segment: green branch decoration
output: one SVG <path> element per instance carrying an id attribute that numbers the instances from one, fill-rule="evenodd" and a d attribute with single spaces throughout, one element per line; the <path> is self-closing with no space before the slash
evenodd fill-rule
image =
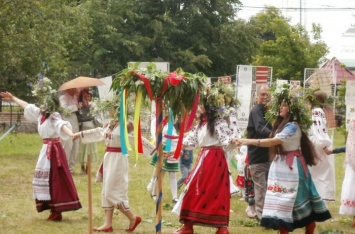
<path id="1" fill-rule="evenodd" d="M 125 69 L 114 78 L 111 89 L 116 90 L 120 90 L 127 89 L 131 93 L 137 93 L 138 89 L 142 89 L 143 100 L 148 97 L 152 100 L 162 99 L 166 108 L 170 107 L 175 115 L 181 115 L 183 110 L 181 107 L 181 103 L 183 104 L 187 111 L 191 110 L 194 98 L 199 91 L 201 91 L 207 80 L 207 76 L 201 73 L 192 74 L 184 71 L 180 68 L 173 72 L 169 73 L 157 69 L 155 64 L 151 63 L 145 68 L 139 68 L 139 63 L 137 63 L 132 66 Z"/>
<path id="2" fill-rule="evenodd" d="M 161 71 L 156 68 L 155 64 L 151 63 L 145 68 L 139 68 L 139 63 L 136 63 L 124 70 L 115 77 L 111 86 L 111 90 L 119 92 L 126 91 L 129 93 L 136 94 L 137 98 L 135 105 L 136 109 L 135 113 L 139 113 L 141 104 L 140 97 L 144 100 L 148 97 L 152 100 L 156 101 L 157 107 L 157 114 L 156 118 L 157 122 L 156 147 L 159 159 L 156 166 L 155 176 L 158 182 L 157 191 L 158 198 L 156 208 L 156 233 L 161 233 L 162 221 L 162 179 L 163 151 L 162 142 L 163 136 L 162 132 L 163 126 L 162 122 L 163 118 L 163 111 L 172 110 L 173 114 L 183 116 L 182 121 L 182 125 L 174 157 L 178 157 L 182 148 L 182 141 L 184 133 L 184 129 L 188 126 L 191 118 L 196 110 L 200 94 L 207 78 L 203 73 L 193 74 L 188 73 L 180 69 L 170 73 Z M 139 115 L 134 119 L 135 149 L 140 145 L 138 140 L 139 136 L 137 129 L 139 128 Z M 190 117 L 187 122 L 187 111 L 189 111 L 192 109 Z"/>

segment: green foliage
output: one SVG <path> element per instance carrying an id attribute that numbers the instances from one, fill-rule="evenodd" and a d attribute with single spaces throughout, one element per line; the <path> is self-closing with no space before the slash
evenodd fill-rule
<path id="1" fill-rule="evenodd" d="M 346 109 L 345 97 L 346 91 L 346 80 L 344 79 L 345 80 L 341 80 L 341 85 L 337 87 L 337 96 L 335 104 L 335 108 L 336 112 L 335 114 L 337 119 L 341 122 L 341 125 L 339 129 L 343 134 L 345 137 L 346 135 L 346 115 L 345 117 Z"/>
<path id="2" fill-rule="evenodd" d="M 317 67 L 320 60 L 327 52 L 327 48 L 320 38 L 321 27 L 314 25 L 313 30 L 313 39 L 315 42 L 311 42 L 307 32 L 301 25 L 291 26 L 288 19 L 282 16 L 280 10 L 274 7 L 267 7 L 266 9 L 251 19 L 251 23 L 255 25 L 259 30 L 259 36 L 263 41 L 260 46 L 253 62 L 254 65 L 261 65 L 273 67 L 273 77 L 276 78 L 290 80 L 303 80 L 303 73 L 305 68 Z"/>
<path id="3" fill-rule="evenodd" d="M 35 0 L 25 1 L 13 0 L 15 1 L 3 1 L 0 5 L 0 13 L 1 17 L 0 26 L 0 46 L 2 53 L 0 60 L 0 66 L 3 70 L 0 74 L 0 86 L 5 87 L 17 94 L 21 98 L 27 98 L 30 94 L 30 89 L 25 85 L 30 82 L 35 83 L 37 73 L 41 73 L 53 79 L 55 88 L 69 77 L 71 63 L 75 58 L 71 48 L 79 48 L 87 41 L 87 25 L 89 21 L 86 11 L 70 1 L 62 0 L 36 1 Z"/>
<path id="4" fill-rule="evenodd" d="M 206 76 L 202 73 L 193 74 L 185 72 L 181 69 L 178 69 L 170 74 L 157 69 L 155 64 L 151 63 L 144 69 L 139 68 L 139 63 L 137 63 L 133 66 L 125 69 L 115 77 L 111 88 L 114 90 L 122 90 L 127 89 L 131 93 L 136 93 L 141 90 L 143 98 L 161 98 L 164 102 L 166 106 L 171 108 L 174 114 L 178 115 L 182 113 L 183 111 L 182 105 L 188 112 L 192 107 L 193 101 L 196 95 L 203 87 L 206 81 Z M 152 93 L 148 93 L 150 89 Z"/>
<path id="5" fill-rule="evenodd" d="M 237 0 L 205 1 L 206 0 L 190 1 L 185 0 L 147 1 L 123 0 L 119 1 L 84 0 L 80 1 L 56 0 L 41 1 L 31 0 L 27 1 L 7 0 L 0 3 L 0 46 L 2 53 L 0 60 L 0 88 L 4 87 L 26 100 L 30 99 L 30 90 L 26 84 L 35 82 L 38 72 L 53 79 L 53 88 L 57 88 L 68 79 L 79 76 L 102 77 L 118 73 L 127 67 L 128 62 L 137 61 L 159 62 L 168 61 L 172 70 L 180 68 L 184 71 L 195 74 L 201 72 L 210 76 L 220 76 L 234 74 L 237 64 L 253 64 L 273 67 L 273 77 L 291 79 L 301 79 L 304 67 L 315 67 L 320 58 L 325 54 L 326 48 L 320 39 L 321 27 L 314 25 L 314 43 L 310 43 L 309 37 L 303 27 L 297 26 L 291 27 L 288 20 L 282 17 L 280 12 L 274 8 L 269 8 L 247 22 L 235 17 L 241 2 Z"/>

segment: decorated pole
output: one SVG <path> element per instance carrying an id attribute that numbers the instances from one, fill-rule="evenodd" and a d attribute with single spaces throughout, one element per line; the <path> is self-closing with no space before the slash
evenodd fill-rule
<path id="1" fill-rule="evenodd" d="M 196 112 L 199 101 L 199 92 L 206 82 L 206 77 L 203 73 L 193 74 L 187 73 L 180 69 L 170 73 L 160 72 L 152 62 L 144 69 L 139 68 L 139 62 L 130 67 L 125 69 L 117 75 L 112 84 L 111 89 L 116 90 L 127 90 L 131 93 L 136 94 L 136 97 L 141 97 L 136 99 L 136 111 L 139 111 L 141 98 L 149 97 L 151 101 L 155 101 L 157 107 L 156 144 L 156 148 L 158 159 L 155 170 L 156 188 L 157 199 L 156 206 L 156 226 L 155 224 L 156 233 L 162 233 L 162 219 L 163 177 L 162 169 L 164 157 L 163 152 L 163 102 L 165 101 L 167 105 L 165 108 L 175 115 L 183 115 L 182 122 L 182 126 L 175 153 L 173 157 L 177 159 L 180 154 L 184 132 L 190 128 Z M 138 118 L 135 117 L 135 125 L 134 130 L 139 131 L 135 133 L 135 148 L 142 144 L 139 138 L 140 127 Z M 122 151 L 125 145 L 122 141 L 121 145 Z M 166 151 L 171 151 L 167 147 Z M 121 95 L 121 100 L 124 98 Z M 188 116 L 188 111 L 191 114 Z M 121 103 L 121 107 L 124 105 Z"/>
<path id="2" fill-rule="evenodd" d="M 89 232 L 87 233 L 91 234 L 92 232 L 93 227 L 92 222 L 92 194 L 91 177 L 91 155 L 89 154 L 87 158 L 87 170 L 88 188 L 88 205 L 89 205 L 88 209 L 88 213 L 89 225 L 88 224 Z"/>
<path id="3" fill-rule="evenodd" d="M 163 126 L 162 122 L 163 118 L 163 103 L 161 99 L 160 98 L 157 102 L 158 111 L 157 114 L 157 125 L 156 140 L 156 144 L 158 160 L 156 166 L 155 173 L 155 177 L 157 181 L 156 192 L 157 196 L 158 195 L 156 203 L 156 223 L 155 230 L 156 228 L 156 233 L 161 233 L 162 229 L 162 206 L 163 190 L 162 192 L 163 186 L 163 175 L 162 171 L 163 161 L 164 160 L 163 155 Z"/>

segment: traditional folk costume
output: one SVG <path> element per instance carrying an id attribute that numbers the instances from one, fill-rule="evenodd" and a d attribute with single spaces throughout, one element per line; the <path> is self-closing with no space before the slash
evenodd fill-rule
<path id="1" fill-rule="evenodd" d="M 262 216 L 261 225 L 268 228 L 277 229 L 283 228 L 289 231 L 293 231 L 294 229 L 303 227 L 315 221 L 320 222 L 332 218 L 325 204 L 319 195 L 315 186 L 312 180 L 312 176 L 309 171 L 304 159 L 300 151 L 301 133 L 300 127 L 294 121 L 286 124 L 283 130 L 274 136 L 283 141 L 282 146 L 283 152 L 279 152 L 276 156 L 271 165 L 268 178 L 268 184 Z"/>
<path id="2" fill-rule="evenodd" d="M 317 107 L 317 108 L 312 109 L 312 119 L 313 123 L 311 127 L 310 134 L 310 139 L 314 145 L 315 149 L 317 153 L 318 159 L 317 165 L 310 167 L 310 172 L 312 176 L 314 183 L 320 195 L 323 200 L 331 201 L 335 201 L 335 171 L 334 156 L 333 154 L 329 155 L 326 154 L 323 149 L 332 146 L 332 142 L 327 133 L 326 123 L 327 123 L 326 117 L 324 112 L 322 108 Z"/>
<path id="3" fill-rule="evenodd" d="M 252 179 L 251 173 L 249 167 L 249 162 L 248 155 L 246 155 L 244 171 L 244 186 L 245 184 L 244 191 L 244 199 L 248 204 L 248 205 L 245 211 L 246 211 L 247 216 L 250 218 L 256 218 L 257 216 L 255 210 L 255 198 L 254 183 Z"/>
<path id="4" fill-rule="evenodd" d="M 57 112 L 52 113 L 47 119 L 43 118 L 39 108 L 32 104 L 28 104 L 24 111 L 25 118 L 31 121 L 38 121 L 38 132 L 43 140 L 43 145 L 41 150 L 39 156 L 35 170 L 33 181 L 34 196 L 36 203 L 37 211 L 40 212 L 49 209 L 56 213 L 80 209 L 81 207 L 76 188 L 69 169 L 65 153 L 62 145 L 60 141 L 61 139 L 66 140 L 71 138 L 60 129 L 65 125 L 70 129 L 72 129 L 70 123 L 62 119 L 61 115 Z"/>
<path id="5" fill-rule="evenodd" d="M 98 173 L 102 180 L 96 182 L 103 182 L 102 189 L 102 205 L 103 209 L 110 210 L 116 208 L 122 207 L 126 210 L 129 210 L 128 189 L 128 176 L 129 164 L 128 155 L 123 155 L 121 150 L 120 139 L 120 128 L 117 121 L 114 122 L 116 123 L 104 125 L 106 126 L 87 130 L 81 132 L 81 139 L 84 144 L 97 142 L 105 140 L 106 148 L 102 163 Z M 148 140 L 142 137 L 143 143 L 143 154 L 148 156 L 155 147 L 149 144 Z M 130 144 L 134 143 L 131 135 L 130 138 Z"/>
<path id="6" fill-rule="evenodd" d="M 78 157 L 80 164 L 81 162 L 82 169 L 86 168 L 88 155 L 90 155 L 92 163 L 93 162 L 97 162 L 98 160 L 98 150 L 97 145 L 96 143 L 84 144 L 81 141 L 79 145 Z M 91 120 L 80 123 L 80 129 L 81 131 L 95 128 L 96 127 L 93 120 Z M 87 107 L 83 107 L 82 106 L 81 111 L 83 115 L 89 115 L 90 109 Z"/>
<path id="7" fill-rule="evenodd" d="M 242 199 L 244 199 L 245 191 L 245 168 L 246 164 L 245 163 L 247 155 L 247 146 L 241 146 L 240 151 L 240 153 L 236 154 L 237 166 L 237 177 L 235 182 L 238 188 L 241 193 L 240 196 L 241 194 Z"/>
<path id="8" fill-rule="evenodd" d="M 81 136 L 82 143 L 91 143 L 105 140 L 106 150 L 103 159 L 102 166 L 100 169 L 103 175 L 102 196 L 102 208 L 108 210 L 121 207 L 125 210 L 129 210 L 128 189 L 128 174 L 129 164 L 128 155 L 123 155 L 121 151 L 120 142 L 120 129 L 118 122 L 114 125 L 109 124 L 104 127 L 101 127 L 82 131 Z"/>
<path id="9" fill-rule="evenodd" d="M 229 114 L 229 128 L 231 129 L 232 133 L 234 136 L 234 138 L 240 138 L 240 134 L 239 129 L 237 117 L 237 110 L 233 107 L 231 107 L 230 106 L 228 116 Z M 232 159 L 235 154 L 235 152 L 231 151 L 226 151 L 225 153 L 227 158 L 227 162 L 229 167 L 229 171 L 230 187 L 230 192 L 231 196 L 234 196 L 240 192 L 238 186 L 235 185 L 233 180 L 232 175 L 230 168 L 230 164 Z"/>
<path id="10" fill-rule="evenodd" d="M 63 116 L 64 120 L 65 120 L 71 123 L 73 133 L 74 132 L 78 132 L 79 130 L 79 126 L 78 119 L 76 113 L 78 110 L 77 106 L 78 102 L 76 98 L 70 95 L 66 92 L 65 92 L 59 99 L 61 107 L 65 109 L 71 113 L 68 115 Z M 77 159 L 79 146 L 80 142 L 78 141 L 72 141 L 72 139 L 68 139 L 70 140 L 63 140 L 63 146 L 66 153 L 66 155 L 69 166 L 70 171 L 72 172 L 74 171 Z"/>
<path id="11" fill-rule="evenodd" d="M 351 215 L 355 215 L 355 192 L 354 188 L 355 176 L 355 144 L 354 146 L 355 138 L 355 118 L 351 118 L 349 125 L 349 128 L 346 145 L 345 164 L 346 168 L 345 170 L 345 174 L 342 186 L 341 199 L 341 204 L 339 212 L 341 214 Z M 355 227 L 355 222 L 353 224 Z"/>
<path id="12" fill-rule="evenodd" d="M 172 160 L 165 158 L 164 157 L 163 163 L 162 170 L 169 173 L 170 185 L 170 187 L 172 195 L 174 202 L 176 202 L 178 197 L 177 192 L 177 184 L 176 173 L 179 172 L 179 161 L 177 160 Z M 163 121 L 163 141 L 162 139 L 163 146 L 163 150 L 166 151 L 166 144 L 169 136 L 168 135 L 168 126 L 166 121 Z M 153 177 L 150 182 L 150 183 L 152 187 L 152 196 L 154 200 L 156 197 L 156 191 L 157 181 L 155 177 L 155 171 Z M 151 159 L 150 164 L 154 166 L 155 167 L 157 163 L 158 159 L 157 152 L 155 152 Z M 177 140 L 175 139 L 171 139 L 171 149 L 168 151 L 175 151 L 177 144 Z M 177 134 L 174 127 L 171 136 L 177 136 Z"/>
<path id="13" fill-rule="evenodd" d="M 227 147 L 226 150 L 232 150 L 236 145 L 229 145 L 232 134 L 225 120 L 220 119 L 215 122 L 215 135 L 211 136 L 207 128 L 207 123 L 200 127 L 196 126 L 188 132 L 183 141 L 183 144 L 188 146 L 192 149 L 196 147 L 201 147 L 194 169 L 190 173 L 185 182 L 187 184 L 177 203 L 173 208 L 173 212 L 180 215 L 179 222 L 190 222 L 194 224 L 215 227 L 225 227 L 229 225 L 230 199 L 230 184 L 228 166 L 223 147 Z"/>

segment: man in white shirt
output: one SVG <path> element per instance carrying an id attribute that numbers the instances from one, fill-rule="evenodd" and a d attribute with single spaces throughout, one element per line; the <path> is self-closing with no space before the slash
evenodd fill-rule
<path id="1" fill-rule="evenodd" d="M 81 106 L 78 102 L 77 96 L 78 90 L 75 88 L 71 88 L 73 89 L 69 89 L 65 90 L 65 92 L 59 99 L 61 107 L 65 109 L 70 112 L 70 114 L 65 116 L 63 116 L 63 119 L 70 122 L 72 126 L 72 131 L 74 132 L 78 132 L 79 130 L 79 125 L 76 113 Z M 79 141 L 72 141 L 72 139 L 68 139 L 68 140 L 62 142 L 66 155 L 67 160 L 69 165 L 70 172 L 73 172 L 74 170 L 77 159 L 78 149 L 79 145 Z"/>

